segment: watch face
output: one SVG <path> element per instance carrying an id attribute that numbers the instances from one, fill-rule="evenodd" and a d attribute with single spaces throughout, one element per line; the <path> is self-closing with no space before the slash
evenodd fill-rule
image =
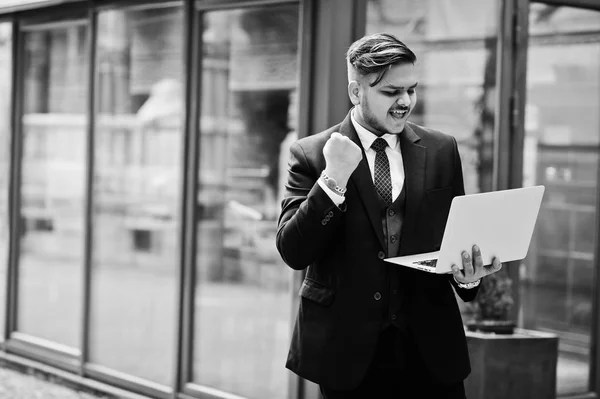
<path id="1" fill-rule="evenodd" d="M 331 179 L 327 179 L 326 182 L 327 186 L 334 191 L 337 185 L 335 181 Z"/>
<path id="2" fill-rule="evenodd" d="M 321 176 L 321 179 L 330 190 L 339 195 L 342 196 L 344 195 L 346 190 L 345 189 L 341 189 L 337 184 L 336 180 L 328 176 L 323 172 Z"/>

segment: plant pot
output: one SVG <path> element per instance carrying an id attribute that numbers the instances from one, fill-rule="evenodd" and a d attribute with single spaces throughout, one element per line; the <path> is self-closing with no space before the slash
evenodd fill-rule
<path id="1" fill-rule="evenodd" d="M 513 334 L 495 334 L 467 331 L 466 334 L 471 364 L 471 373 L 465 381 L 465 388 L 468 398 L 479 399 L 547 399 L 556 397 L 556 368 L 558 356 L 558 337 L 554 334 L 537 331 L 516 328 Z"/>
<path id="2" fill-rule="evenodd" d="M 515 322 L 511 320 L 481 320 L 477 321 L 473 320 L 466 323 L 467 330 L 473 332 L 477 332 L 503 334 L 513 334 L 516 326 Z"/>

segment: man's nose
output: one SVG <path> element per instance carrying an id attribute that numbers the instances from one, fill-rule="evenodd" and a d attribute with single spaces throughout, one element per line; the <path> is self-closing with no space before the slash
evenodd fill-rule
<path id="1" fill-rule="evenodd" d="M 404 93 L 400 94 L 396 102 L 398 103 L 396 104 L 408 106 L 410 103 L 410 97 L 408 93 L 409 92 L 402 92 Z"/>

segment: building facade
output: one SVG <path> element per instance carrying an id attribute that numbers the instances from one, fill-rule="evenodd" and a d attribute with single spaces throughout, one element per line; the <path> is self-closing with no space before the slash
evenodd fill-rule
<path id="1" fill-rule="evenodd" d="M 600 396 L 599 302 L 600 294 L 599 232 L 600 108 L 600 2 L 593 0 L 82 0 L 0 1 L 0 351 L 1 361 L 32 365 L 117 389 L 159 398 L 317 399 L 319 390 L 284 369 L 303 274 L 285 267 L 275 248 L 275 235 L 290 142 L 340 122 L 350 109 L 344 54 L 349 44 L 366 33 L 387 32 L 395 34 L 416 52 L 421 73 L 413 121 L 457 137 L 467 193 L 545 184 L 546 192 L 527 259 L 507 265 L 515 289 L 513 313 L 520 327 L 555 333 L 560 339 L 556 397 L 591 398 Z"/>

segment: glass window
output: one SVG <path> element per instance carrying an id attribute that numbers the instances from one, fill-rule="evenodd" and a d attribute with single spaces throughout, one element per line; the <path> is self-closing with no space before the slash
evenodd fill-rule
<path id="1" fill-rule="evenodd" d="M 11 146 L 11 119 L 12 61 L 12 23 L 0 23 L 0 341 L 4 339 L 5 311 L 6 289 L 6 283 L 8 262 L 9 240 L 9 208 L 8 210 Z"/>
<path id="2" fill-rule="evenodd" d="M 280 177 L 286 171 L 289 142 L 295 138 L 296 105 L 299 8 L 295 4 L 222 11 L 212 11 L 201 14 L 203 51 L 200 135 L 200 189 L 198 196 L 197 282 L 196 286 L 193 370 L 193 379 L 196 383 L 250 398 L 276 398 L 287 397 L 289 374 L 284 366 L 289 343 L 291 326 L 291 269 L 284 265 L 275 247 L 275 238 L 280 200 Z"/>
<path id="3" fill-rule="evenodd" d="M 88 30 L 86 25 L 74 22 L 65 23 L 48 30 L 35 30 L 24 33 L 24 84 L 23 101 L 24 111 L 22 119 L 23 141 L 21 197 L 21 231 L 20 244 L 18 329 L 23 332 L 73 347 L 79 347 L 81 335 L 83 253 L 86 153 L 86 119 L 88 59 Z"/>
<path id="4" fill-rule="evenodd" d="M 103 11 L 98 14 L 97 81 L 97 114 L 95 127 L 93 233 L 93 255 L 90 343 L 91 360 L 98 364 L 161 384 L 170 385 L 173 381 L 176 322 L 176 282 L 179 259 L 179 228 L 180 224 L 182 153 L 184 107 L 183 94 L 183 6 L 176 5 L 168 7 Z"/>
<path id="5" fill-rule="evenodd" d="M 532 3 L 530 7 L 530 35 L 527 59 L 527 92 L 523 178 L 524 186 L 543 184 L 546 190 L 528 257 L 521 264 L 522 285 L 522 324 L 527 328 L 554 332 L 560 337 L 557 376 L 557 391 L 559 395 L 581 393 L 589 391 L 590 353 L 595 260 L 594 250 L 597 245 L 597 203 L 600 127 L 600 12 Z M 565 31 L 574 32 L 567 36 Z"/>
<path id="6" fill-rule="evenodd" d="M 395 35 L 415 52 L 422 72 L 417 91 L 418 101 L 410 121 L 453 135 L 457 140 L 461 157 L 466 191 L 468 194 L 492 190 L 493 172 L 493 138 L 495 123 L 496 63 L 497 36 L 499 13 L 499 0 L 368 0 L 366 33 L 388 32 Z"/>

